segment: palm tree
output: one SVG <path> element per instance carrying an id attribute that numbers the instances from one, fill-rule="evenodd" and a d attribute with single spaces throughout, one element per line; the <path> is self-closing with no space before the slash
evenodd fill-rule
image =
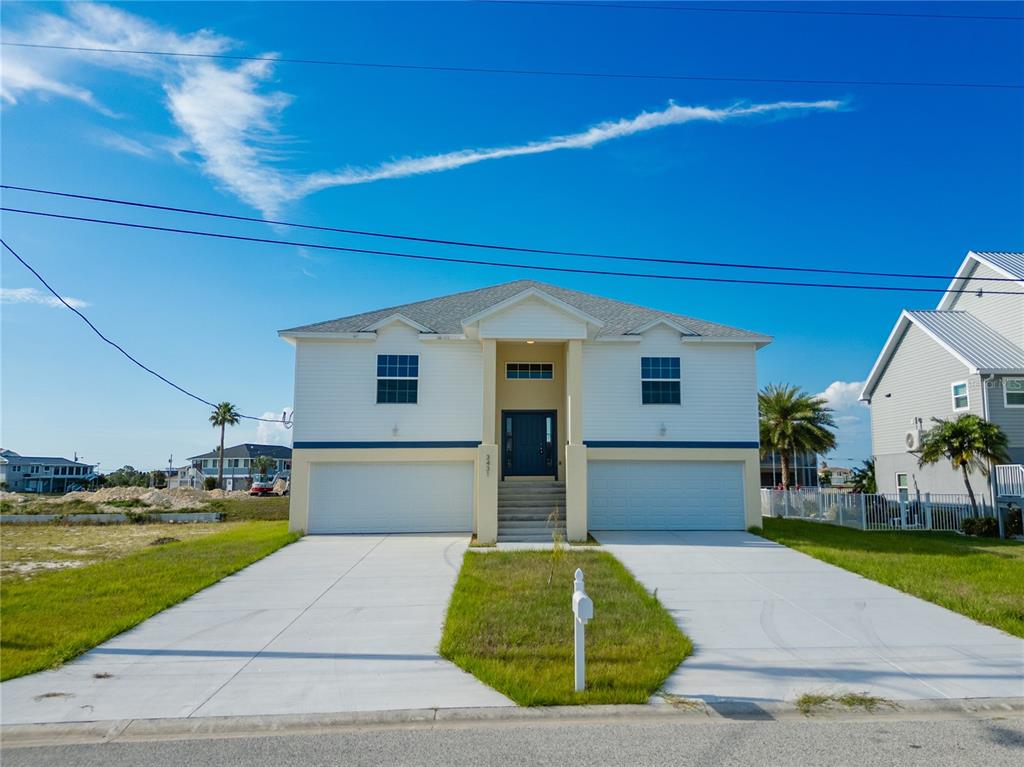
<path id="1" fill-rule="evenodd" d="M 877 485 L 875 473 L 875 461 L 873 458 L 862 462 L 862 467 L 858 467 L 853 470 L 851 476 L 854 493 L 871 494 L 877 493 Z"/>
<path id="2" fill-rule="evenodd" d="M 210 423 L 215 427 L 220 427 L 219 463 L 217 487 L 223 490 L 224 448 L 225 427 L 228 425 L 235 425 L 239 423 L 241 416 L 233 404 L 226 402 L 221 402 L 214 409 L 209 418 Z"/>
<path id="3" fill-rule="evenodd" d="M 276 461 L 268 455 L 260 455 L 251 461 L 251 467 L 258 476 L 263 475 L 269 475 L 270 471 L 276 466 Z"/>
<path id="4" fill-rule="evenodd" d="M 978 517 L 978 506 L 969 477 L 970 470 L 975 470 L 988 477 L 990 464 L 1009 462 L 1007 437 L 997 425 L 972 414 L 963 414 L 954 420 L 932 419 L 936 424 L 923 435 L 920 448 L 917 452 L 920 466 L 937 463 L 944 458 L 949 460 L 954 470 L 960 469 L 970 500 L 974 516 Z"/>
<path id="5" fill-rule="evenodd" d="M 797 452 L 825 453 L 836 448 L 836 439 L 831 429 L 835 428 L 830 409 L 823 398 L 810 395 L 797 386 L 780 384 L 769 384 L 757 395 L 760 415 L 760 447 L 762 454 L 779 452 L 783 486 L 788 489 L 790 457 Z"/>

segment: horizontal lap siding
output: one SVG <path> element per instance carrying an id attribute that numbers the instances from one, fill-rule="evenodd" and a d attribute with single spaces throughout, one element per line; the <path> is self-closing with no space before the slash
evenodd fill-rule
<path id="1" fill-rule="evenodd" d="M 583 348 L 584 436 L 585 441 L 663 441 L 756 442 L 758 438 L 757 424 L 755 346 L 745 344 L 681 343 L 678 331 L 656 326 L 647 332 L 640 343 L 585 343 Z M 681 405 L 642 405 L 641 400 L 641 361 L 642 356 L 678 356 L 681 360 Z"/>
<path id="2" fill-rule="evenodd" d="M 420 341 L 416 331 L 401 325 L 392 325 L 379 331 L 376 342 L 328 341 L 299 341 L 296 350 L 294 441 L 479 441 L 482 434 L 482 357 L 479 342 Z M 419 354 L 419 391 L 417 404 L 376 404 L 376 358 L 377 354 Z"/>
<path id="3" fill-rule="evenodd" d="M 585 338 L 588 332 L 585 323 L 542 301 L 530 298 L 482 320 L 479 326 L 480 336 L 484 338 L 509 339 L 555 339 L 560 340 Z"/>
<path id="4" fill-rule="evenodd" d="M 1024 347 L 1024 286 L 1015 282 L 994 282 L 977 279 L 969 279 L 962 288 L 969 292 L 959 293 L 949 308 L 969 312 L 1001 335 L 1018 345 Z M 975 278 L 999 278 L 1005 280 L 1005 275 L 994 270 L 983 264 L 978 264 L 970 277 Z M 990 291 L 1013 292 L 1019 294 L 1014 296 L 1000 295 L 992 295 Z M 976 295 L 980 289 L 982 296 Z"/>

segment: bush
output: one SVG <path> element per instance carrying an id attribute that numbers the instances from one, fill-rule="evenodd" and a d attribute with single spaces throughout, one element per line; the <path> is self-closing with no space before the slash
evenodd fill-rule
<path id="1" fill-rule="evenodd" d="M 217 485 L 217 480 L 212 477 L 208 477 L 204 479 L 204 489 L 208 491 L 214 490 Z"/>
<path id="2" fill-rule="evenodd" d="M 987 517 L 969 518 L 964 520 L 963 525 L 963 532 L 968 535 L 980 537 L 998 537 L 999 533 L 999 525 L 995 517 Z"/>
<path id="3" fill-rule="evenodd" d="M 1022 510 L 1019 508 L 1012 508 L 1007 514 L 1005 522 L 1005 532 L 1007 536 L 1015 536 L 1024 535 L 1024 521 L 1022 521 Z"/>
<path id="4" fill-rule="evenodd" d="M 135 511 L 128 509 L 123 512 L 128 522 L 132 524 L 144 524 L 152 520 L 151 516 L 144 512 Z"/>

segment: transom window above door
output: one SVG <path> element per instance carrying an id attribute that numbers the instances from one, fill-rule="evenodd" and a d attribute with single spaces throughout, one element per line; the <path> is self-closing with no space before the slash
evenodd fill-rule
<path id="1" fill-rule="evenodd" d="M 380 404 L 416 404 L 418 400 L 418 355 L 397 355 L 379 354 L 377 358 L 377 394 L 376 401 Z"/>
<path id="2" fill-rule="evenodd" d="M 681 369 L 679 357 L 641 357 L 641 372 L 642 404 L 681 404 Z"/>
<path id="3" fill-rule="evenodd" d="M 553 380 L 553 363 L 545 362 L 508 362 L 506 365 L 506 378 L 510 380 L 523 379 L 548 380 Z"/>

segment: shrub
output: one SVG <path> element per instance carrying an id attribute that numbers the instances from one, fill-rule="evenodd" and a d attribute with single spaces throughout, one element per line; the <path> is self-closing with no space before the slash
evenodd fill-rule
<path id="1" fill-rule="evenodd" d="M 135 511 L 128 509 L 123 512 L 128 522 L 132 524 L 143 524 L 152 520 L 150 515 L 144 512 Z"/>
<path id="2" fill-rule="evenodd" d="M 217 480 L 212 477 L 208 477 L 204 479 L 204 489 L 208 491 L 214 490 L 217 484 Z"/>
<path id="3" fill-rule="evenodd" d="M 1015 536 L 1024 535 L 1024 521 L 1022 521 L 1022 510 L 1019 508 L 1011 508 L 1006 517 L 1005 524 L 1005 532 L 1007 536 Z"/>
<path id="4" fill-rule="evenodd" d="M 999 533 L 998 521 L 993 517 L 987 517 L 969 518 L 964 520 L 963 525 L 963 532 L 968 535 L 980 537 L 998 537 Z"/>

